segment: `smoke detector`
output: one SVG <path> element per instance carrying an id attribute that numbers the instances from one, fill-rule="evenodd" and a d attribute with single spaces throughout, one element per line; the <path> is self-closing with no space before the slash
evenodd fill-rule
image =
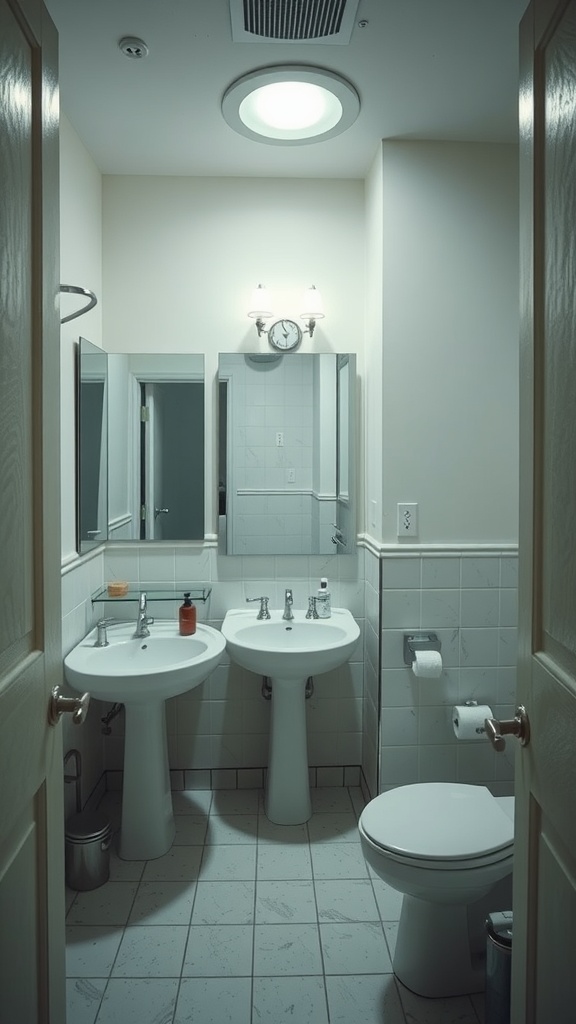
<path id="1" fill-rule="evenodd" d="M 148 47 L 144 41 L 135 37 L 124 37 L 119 42 L 119 48 L 126 57 L 133 59 L 142 59 L 148 56 L 149 52 Z"/>

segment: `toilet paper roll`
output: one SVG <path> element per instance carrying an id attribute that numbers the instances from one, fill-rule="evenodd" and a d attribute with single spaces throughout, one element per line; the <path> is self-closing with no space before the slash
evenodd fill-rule
<path id="1" fill-rule="evenodd" d="M 458 740 L 476 740 L 487 739 L 484 724 L 485 719 L 493 717 L 492 709 L 486 705 L 482 705 L 466 706 L 454 706 L 452 710 L 452 717 L 454 732 Z"/>
<path id="2" fill-rule="evenodd" d="M 438 651 L 432 650 L 416 651 L 412 666 L 412 671 L 416 676 L 424 678 L 437 678 L 441 675 L 442 669 L 442 662 L 441 655 Z"/>

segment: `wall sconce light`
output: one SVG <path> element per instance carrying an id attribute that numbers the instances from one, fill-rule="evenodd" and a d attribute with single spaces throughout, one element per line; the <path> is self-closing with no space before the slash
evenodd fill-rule
<path id="1" fill-rule="evenodd" d="M 256 320 L 255 324 L 259 337 L 267 333 L 269 342 L 273 348 L 282 351 L 288 351 L 297 347 L 300 343 L 304 334 L 308 333 L 312 338 L 317 320 L 325 317 L 321 295 L 317 288 L 313 285 L 305 290 L 302 304 L 303 310 L 299 315 L 300 319 L 307 321 L 306 327 L 302 328 L 294 321 L 287 319 L 278 320 L 266 329 L 266 320 L 272 316 L 270 297 L 266 288 L 260 284 L 253 292 L 250 308 L 247 316 Z"/>

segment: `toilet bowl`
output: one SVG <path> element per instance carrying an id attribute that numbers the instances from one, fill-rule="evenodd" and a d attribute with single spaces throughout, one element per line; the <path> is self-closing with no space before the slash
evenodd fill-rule
<path id="1" fill-rule="evenodd" d="M 513 797 L 496 798 L 483 786 L 452 783 L 430 783 L 402 786 L 382 794 L 368 803 L 359 820 L 360 839 L 366 861 L 377 875 L 393 888 L 404 894 L 393 961 L 394 972 L 402 983 L 419 995 L 434 997 L 462 995 L 483 990 L 485 982 L 485 945 L 484 920 L 487 912 L 511 908 L 493 905 L 510 887 L 513 857 Z"/>

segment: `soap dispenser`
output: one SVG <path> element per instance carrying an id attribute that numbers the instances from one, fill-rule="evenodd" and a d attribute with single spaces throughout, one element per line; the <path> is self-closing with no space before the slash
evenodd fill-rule
<path id="1" fill-rule="evenodd" d="M 179 607 L 179 631 L 181 636 L 188 636 L 196 633 L 196 623 L 197 613 L 196 608 L 191 599 L 190 592 L 185 592 L 183 604 Z"/>
<path id="2" fill-rule="evenodd" d="M 328 582 L 327 578 L 321 578 L 316 601 L 316 608 L 319 619 L 320 618 L 326 619 L 331 617 L 331 600 L 330 593 L 328 589 Z"/>

